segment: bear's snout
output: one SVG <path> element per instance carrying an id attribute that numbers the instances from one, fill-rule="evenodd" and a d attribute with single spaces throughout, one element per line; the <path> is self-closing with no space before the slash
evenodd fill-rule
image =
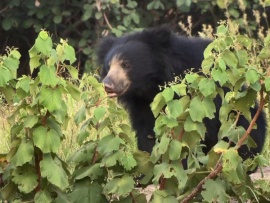
<path id="1" fill-rule="evenodd" d="M 113 82 L 111 78 L 109 77 L 105 77 L 102 82 L 103 82 L 105 90 L 107 93 L 109 97 L 116 97 L 118 94 L 117 95 L 116 90 Z"/>

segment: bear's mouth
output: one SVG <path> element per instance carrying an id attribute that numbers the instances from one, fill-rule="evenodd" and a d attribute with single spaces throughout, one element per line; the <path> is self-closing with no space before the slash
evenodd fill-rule
<path id="1" fill-rule="evenodd" d="M 108 97 L 111 98 L 118 97 L 118 94 L 116 93 L 109 93 L 107 92 Z"/>
<path id="2" fill-rule="evenodd" d="M 117 94 L 114 90 L 113 92 L 113 89 L 110 88 L 105 86 L 105 90 L 109 98 L 110 96 L 110 98 L 117 97 L 118 96 L 118 92 Z"/>
<path id="3" fill-rule="evenodd" d="M 109 87 L 106 87 L 105 85 L 105 90 L 109 98 L 111 98 L 118 97 L 122 95 L 126 92 L 129 87 L 129 85 L 128 85 L 124 88 L 125 87 L 121 87 L 121 91 L 114 91 L 116 90 Z"/>

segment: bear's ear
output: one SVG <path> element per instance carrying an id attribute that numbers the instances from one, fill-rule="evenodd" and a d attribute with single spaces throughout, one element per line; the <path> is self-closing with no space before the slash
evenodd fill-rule
<path id="1" fill-rule="evenodd" d="M 102 39 L 101 40 L 98 45 L 97 50 L 98 63 L 101 64 L 103 64 L 105 58 L 107 53 L 109 52 L 116 40 L 116 38 L 111 36 L 107 36 L 109 37 L 106 37 Z"/>
<path id="2" fill-rule="evenodd" d="M 162 26 L 160 27 L 152 28 L 148 29 L 143 32 L 144 39 L 147 44 L 150 44 L 150 46 L 159 49 L 166 49 L 170 47 L 171 36 L 172 34 L 171 30 L 166 26 Z"/>

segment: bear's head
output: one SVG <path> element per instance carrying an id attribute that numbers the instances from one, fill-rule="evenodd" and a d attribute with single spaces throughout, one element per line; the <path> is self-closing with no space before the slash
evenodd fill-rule
<path id="1" fill-rule="evenodd" d="M 166 28 L 156 28 L 123 36 L 118 38 L 108 37 L 104 38 L 99 45 L 98 54 L 98 61 L 101 66 L 101 78 L 109 97 L 139 96 L 145 98 L 153 99 L 159 90 L 159 85 L 163 85 L 165 81 L 173 80 L 173 74 L 171 69 L 167 67 L 168 65 L 166 55 L 169 50 L 170 44 L 171 32 Z"/>

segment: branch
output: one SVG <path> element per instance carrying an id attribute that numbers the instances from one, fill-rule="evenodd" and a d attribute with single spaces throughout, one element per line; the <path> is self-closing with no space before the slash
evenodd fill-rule
<path id="1" fill-rule="evenodd" d="M 38 193 L 41 189 L 41 180 L 42 182 L 41 174 L 40 163 L 43 159 L 43 155 L 41 151 L 37 148 L 35 146 L 35 151 L 34 155 L 35 161 L 35 165 L 36 173 L 38 177 L 38 184 L 36 188 L 35 187 L 35 192 Z"/>
<path id="2" fill-rule="evenodd" d="M 164 178 L 164 175 L 162 175 L 159 180 L 159 190 L 164 190 L 166 183 L 166 178 Z"/>
<path id="3" fill-rule="evenodd" d="M 9 7 L 10 6 L 8 6 L 4 7 L 4 8 L 0 10 L 0 14 L 7 10 Z"/>
<path id="4" fill-rule="evenodd" d="M 222 160 L 219 160 L 214 170 L 206 177 L 201 181 L 200 182 L 197 186 L 187 197 L 183 199 L 181 203 L 187 203 L 194 198 L 196 194 L 200 191 L 201 191 L 202 187 L 207 180 L 212 179 L 218 175 L 221 171 L 223 167 L 221 161 Z M 255 115 L 250 123 L 250 124 L 244 135 L 242 137 L 238 142 L 236 146 L 239 148 L 247 138 L 251 132 L 264 106 L 265 100 L 263 96 L 263 92 L 261 89 L 260 94 L 260 102 L 259 106 Z M 239 119 L 239 115 L 238 114 L 237 119 Z"/>
<path id="5" fill-rule="evenodd" d="M 214 171 L 213 171 L 207 176 L 202 180 L 200 182 L 194 190 L 185 198 L 180 202 L 183 203 L 187 203 L 194 198 L 196 194 L 200 191 L 201 191 L 202 187 L 207 180 L 212 179 L 218 175 L 222 169 L 223 167 L 221 161 L 221 159 L 216 165 Z"/>
<path id="6" fill-rule="evenodd" d="M 183 128 L 178 138 L 178 141 L 181 141 L 183 137 L 185 132 L 184 127 Z"/>
<path id="7" fill-rule="evenodd" d="M 111 30 L 113 29 L 113 28 L 110 23 L 104 11 L 103 15 L 106 22 L 106 23 Z"/>
<path id="8" fill-rule="evenodd" d="M 255 115 L 250 123 L 250 124 L 244 135 L 243 135 L 236 145 L 238 149 L 240 147 L 247 138 L 251 132 L 261 112 L 264 106 L 265 100 L 263 96 L 263 90 L 261 90 L 260 93 L 260 102 L 259 106 Z"/>

